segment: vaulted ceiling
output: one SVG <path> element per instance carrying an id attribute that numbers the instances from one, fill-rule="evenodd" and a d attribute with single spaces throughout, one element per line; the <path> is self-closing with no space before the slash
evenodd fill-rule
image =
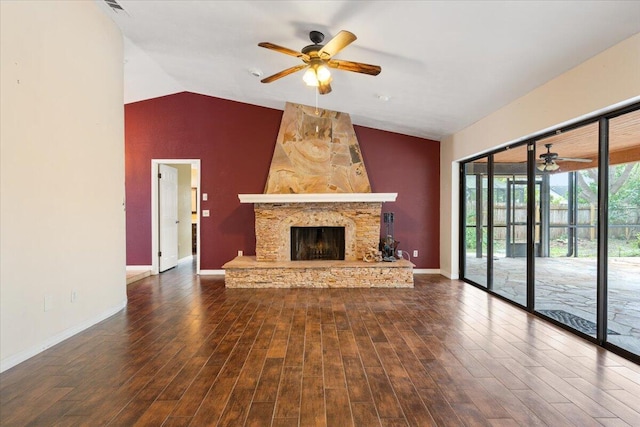
<path id="1" fill-rule="evenodd" d="M 460 130 L 610 47 L 640 31 L 640 1 L 262 1 L 225 1 L 115 0 L 122 10 L 110 8 L 104 0 L 95 0 L 122 30 L 125 38 L 125 102 L 129 103 L 183 91 L 188 91 L 282 110 L 287 101 L 347 112 L 355 124 L 438 140 Z M 257 43 L 266 41 L 295 50 L 310 44 L 308 32 L 317 29 L 326 35 L 325 42 L 343 29 L 355 33 L 358 39 L 338 54 L 334 58 L 380 65 L 383 71 L 375 77 L 333 69 L 332 93 L 316 97 L 315 89 L 303 85 L 301 71 L 265 85 L 252 72 L 267 76 L 301 63 L 297 58 L 258 47 Z"/>

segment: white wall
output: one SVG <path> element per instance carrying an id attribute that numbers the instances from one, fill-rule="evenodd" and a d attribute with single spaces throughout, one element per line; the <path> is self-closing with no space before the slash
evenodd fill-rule
<path id="1" fill-rule="evenodd" d="M 444 139 L 441 144 L 440 241 L 440 266 L 442 274 L 456 279 L 458 275 L 458 196 L 459 192 L 458 161 L 489 150 L 533 135 L 542 131 L 596 112 L 603 111 L 616 104 L 627 103 L 640 96 L 640 34 L 636 34 L 547 83 L 470 126 Z"/>
<path id="2" fill-rule="evenodd" d="M 1 1 L 0 6 L 1 103 L 0 118 L 1 164 L 0 195 L 0 371 L 8 368 L 123 308 L 126 303 L 125 265 L 124 164 L 123 56 L 122 36 L 114 23 L 92 1 Z M 51 297 L 51 310 L 44 312 L 45 297 Z M 77 300 L 71 303 L 72 290 L 76 292 Z"/>

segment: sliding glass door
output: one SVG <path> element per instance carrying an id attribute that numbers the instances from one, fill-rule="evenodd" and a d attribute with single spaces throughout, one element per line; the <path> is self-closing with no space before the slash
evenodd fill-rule
<path id="1" fill-rule="evenodd" d="M 609 166 L 608 235 L 607 326 L 608 332 L 607 341 L 629 352 L 640 355 L 640 169 L 640 109 L 609 120 Z"/>
<path id="2" fill-rule="evenodd" d="M 626 109 L 617 111 L 480 156 L 461 165 L 461 278 L 540 315 L 597 343 L 635 360 L 640 360 L 640 216 L 640 103 Z"/>
<path id="3" fill-rule="evenodd" d="M 464 269 L 466 278 L 483 287 L 487 287 L 487 222 L 488 212 L 487 205 L 488 191 L 487 168 L 488 162 L 470 162 L 465 165 L 464 179 L 465 183 L 465 192 L 464 209 L 465 213 L 464 240 Z"/>
<path id="4" fill-rule="evenodd" d="M 598 217 L 598 122 L 590 124 L 537 141 L 536 146 L 537 162 L 536 171 L 541 183 L 539 194 L 540 214 L 540 226 L 535 229 L 540 238 L 540 245 L 535 262 L 535 310 L 541 314 L 589 336 L 596 338 L 598 257 L 597 223 Z"/>
<path id="5" fill-rule="evenodd" d="M 498 152 L 493 155 L 493 224 L 492 231 L 493 235 L 492 274 L 491 281 L 493 291 L 500 295 L 521 305 L 525 306 L 527 301 L 527 289 L 526 284 L 527 274 L 527 257 L 527 152 L 526 145 Z"/>

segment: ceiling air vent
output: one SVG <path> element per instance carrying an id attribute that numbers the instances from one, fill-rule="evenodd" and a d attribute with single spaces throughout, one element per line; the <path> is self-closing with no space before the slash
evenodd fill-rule
<path id="1" fill-rule="evenodd" d="M 114 0 L 104 0 L 107 5 L 113 10 L 117 12 L 120 10 L 124 11 L 124 9 Z"/>

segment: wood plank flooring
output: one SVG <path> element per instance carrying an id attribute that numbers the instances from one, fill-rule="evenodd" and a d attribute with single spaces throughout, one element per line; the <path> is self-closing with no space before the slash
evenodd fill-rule
<path id="1" fill-rule="evenodd" d="M 507 426 L 624 426 L 640 426 L 640 367 L 464 283 L 430 275 L 416 275 L 416 289 L 225 289 L 222 278 L 194 276 L 191 265 L 183 265 L 159 276 L 150 276 L 129 286 L 129 303 L 127 309 L 0 375 L 0 425 L 5 426 L 134 426 Z"/>

